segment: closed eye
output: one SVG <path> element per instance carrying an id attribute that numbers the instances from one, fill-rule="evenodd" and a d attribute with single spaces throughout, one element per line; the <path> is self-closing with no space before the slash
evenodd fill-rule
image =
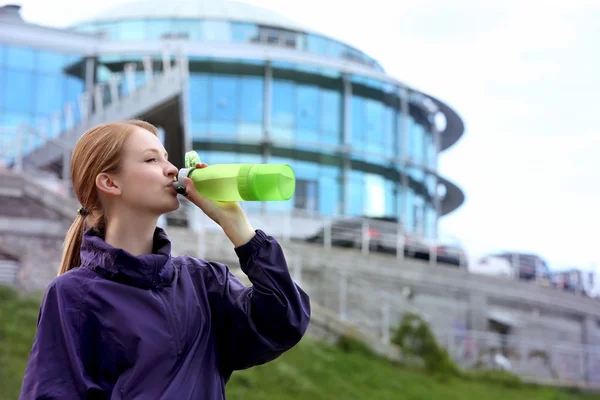
<path id="1" fill-rule="evenodd" d="M 148 159 L 144 162 L 155 162 L 157 161 L 156 158 L 151 158 L 149 159 Z"/>

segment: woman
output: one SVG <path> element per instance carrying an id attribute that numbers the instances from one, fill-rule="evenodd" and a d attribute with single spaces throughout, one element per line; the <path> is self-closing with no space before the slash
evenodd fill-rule
<path id="1" fill-rule="evenodd" d="M 220 226 L 233 245 L 241 266 L 254 286 L 246 287 L 221 264 L 188 257 L 171 257 L 171 244 L 165 232 L 156 226 L 159 217 L 178 208 L 179 202 L 172 184 L 178 170 L 170 162 L 153 126 L 140 120 L 104 124 L 86 132 L 74 147 L 71 166 L 73 188 L 82 208 L 67 234 L 59 276 L 49 284 L 41 305 L 37 331 L 22 385 L 20 399 L 225 399 L 225 385 L 233 371 L 265 363 L 276 358 L 299 342 L 306 331 L 310 316 L 309 298 L 291 279 L 280 244 L 260 230 L 253 230 L 238 203 L 215 203 L 199 195 L 190 179 L 186 181 L 187 198 Z"/>

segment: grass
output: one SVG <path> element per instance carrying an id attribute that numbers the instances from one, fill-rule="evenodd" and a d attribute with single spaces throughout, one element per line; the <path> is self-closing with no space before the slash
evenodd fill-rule
<path id="1" fill-rule="evenodd" d="M 21 382 L 35 333 L 39 308 L 41 297 L 23 297 L 18 295 L 16 291 L 0 286 L 0 400 L 13 400 L 18 398 Z"/>
<path id="2" fill-rule="evenodd" d="M 452 400 L 513 400 L 592 400 L 600 397 L 575 391 L 525 385 L 510 379 L 504 380 L 495 379 L 483 374 L 470 374 L 466 377 L 458 377 L 443 379 L 433 378 L 420 370 L 398 366 L 370 354 L 362 346 L 346 341 L 343 345 L 333 346 L 306 337 L 300 344 L 272 363 L 235 373 L 227 386 L 228 400 L 303 400 L 338 399 L 351 400 L 355 399 Z M 14 291 L 0 287 L 0 389 L 0 400 L 16 400 L 35 330 L 40 297 L 28 298 L 19 297 Z"/>

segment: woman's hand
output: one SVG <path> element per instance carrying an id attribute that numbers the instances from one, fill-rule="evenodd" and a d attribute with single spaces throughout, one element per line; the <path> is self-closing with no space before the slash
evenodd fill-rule
<path id="1" fill-rule="evenodd" d="M 221 227 L 236 248 L 246 243 L 255 235 L 255 231 L 250 224 L 241 206 L 236 202 L 219 202 L 211 200 L 201 195 L 195 188 L 192 180 L 186 177 L 184 180 L 187 194 L 186 198 L 198 207 L 210 218 Z M 208 166 L 206 163 L 196 164 L 196 168 L 204 168 Z"/>

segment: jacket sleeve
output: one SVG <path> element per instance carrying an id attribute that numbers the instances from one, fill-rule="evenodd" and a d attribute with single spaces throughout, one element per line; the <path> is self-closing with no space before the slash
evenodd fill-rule
<path id="1" fill-rule="evenodd" d="M 85 322 L 82 310 L 83 296 L 83 288 L 69 280 L 67 275 L 61 275 L 50 284 L 44 295 L 40 308 L 36 333 L 25 372 L 19 399 L 23 400 L 46 399 L 63 399 L 94 398 L 102 395 L 102 389 L 92 381 L 86 370 L 90 352 L 87 356 L 84 351 L 92 352 L 93 345 L 85 342 L 86 335 L 83 333 Z"/>
<path id="2" fill-rule="evenodd" d="M 215 297 L 213 309 L 213 320 L 216 324 L 220 358 L 223 371 L 226 375 L 232 371 L 266 363 L 276 358 L 299 342 L 307 329 L 311 313 L 309 297 L 291 278 L 282 249 L 275 239 L 258 229 L 255 236 L 247 243 L 235 249 L 243 271 L 247 275 L 253 286 L 247 287 L 222 264 L 214 263 L 208 264 L 215 278 L 211 288 L 211 295 Z"/>

